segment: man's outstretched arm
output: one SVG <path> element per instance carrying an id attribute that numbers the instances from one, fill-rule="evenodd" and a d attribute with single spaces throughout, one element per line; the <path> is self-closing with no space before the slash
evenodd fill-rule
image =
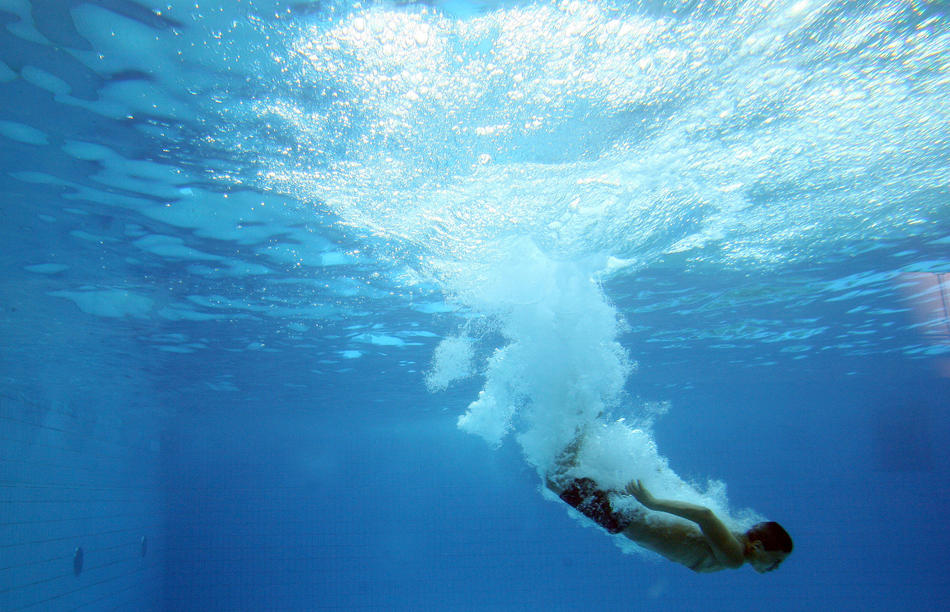
<path id="1" fill-rule="evenodd" d="M 644 487 L 641 481 L 635 480 L 627 484 L 626 491 L 646 507 L 651 510 L 669 513 L 694 522 L 699 526 L 710 545 L 718 561 L 727 567 L 735 568 L 741 566 L 744 562 L 744 548 L 742 544 L 712 511 L 705 507 L 681 501 L 657 499 Z"/>

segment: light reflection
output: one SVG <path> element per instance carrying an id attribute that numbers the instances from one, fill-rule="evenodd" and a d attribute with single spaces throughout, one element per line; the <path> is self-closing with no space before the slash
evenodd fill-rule
<path id="1" fill-rule="evenodd" d="M 929 345 L 943 352 L 950 351 L 950 273 L 928 272 L 905 273 L 900 278 L 900 286 L 907 301 L 911 304 L 917 330 Z M 950 357 L 940 357 L 937 361 L 938 372 L 941 376 L 950 378 Z"/>
<path id="2" fill-rule="evenodd" d="M 275 125 L 265 133 L 293 136 L 295 148 L 278 141 L 261 154 L 269 184 L 308 200 L 322 201 L 348 223 L 429 245 L 432 231 L 456 238 L 445 254 L 455 257 L 510 231 L 499 215 L 483 216 L 486 204 L 518 218 L 542 242 L 567 252 L 594 244 L 616 255 L 646 257 L 694 249 L 699 257 L 776 262 L 819 256 L 814 249 L 919 231 L 908 220 L 930 217 L 938 204 L 908 196 L 947 182 L 947 168 L 937 160 L 948 129 L 947 81 L 940 71 L 948 23 L 932 18 L 909 22 L 899 2 L 884 2 L 864 10 L 843 10 L 836 2 L 797 1 L 710 3 L 685 13 L 620 10 L 591 1 L 512 6 L 459 19 L 438 10 L 373 6 L 320 22 L 301 22 L 288 42 L 286 62 L 296 71 L 297 87 L 274 83 L 281 95 L 262 96 L 240 109 Z M 425 223 L 451 209 L 454 227 L 433 227 Z M 261 131 L 251 131 L 243 146 L 266 148 Z M 586 180 L 610 175 L 612 186 Z"/>

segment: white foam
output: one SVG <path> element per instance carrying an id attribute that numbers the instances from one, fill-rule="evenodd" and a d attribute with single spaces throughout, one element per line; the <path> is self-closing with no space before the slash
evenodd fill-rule
<path id="1" fill-rule="evenodd" d="M 477 271 L 469 266 L 456 268 L 450 281 L 459 299 L 474 310 L 495 317 L 508 344 L 491 357 L 484 372 L 486 383 L 482 393 L 458 422 L 461 428 L 483 436 L 492 444 L 498 444 L 511 427 L 513 417 L 520 411 L 528 424 L 527 429 L 549 439 L 546 445 L 565 446 L 578 425 L 592 421 L 614 406 L 621 394 L 630 363 L 615 337 L 618 330 L 617 314 L 608 304 L 593 277 L 595 268 L 571 261 L 559 261 L 549 258 L 530 241 L 516 239 L 497 244 L 493 260 Z M 534 466 L 539 467 L 549 461 L 540 455 L 556 450 L 529 450 L 525 452 Z M 523 445 L 532 445 L 534 438 L 523 438 Z"/>
<path id="2" fill-rule="evenodd" d="M 622 327 L 615 309 L 610 305 L 596 279 L 607 257 L 585 261 L 553 259 L 528 240 L 512 239 L 495 244 L 483 267 L 459 266 L 446 276 L 455 296 L 469 308 L 491 316 L 507 344 L 496 349 L 479 373 L 486 378 L 482 390 L 458 421 L 459 427 L 497 446 L 514 430 L 525 458 L 542 478 L 555 470 L 556 460 L 571 442 L 581 436 L 583 442 L 573 474 L 593 478 L 603 487 L 620 491 L 632 479 L 641 478 L 656 495 L 702 504 L 713 509 L 737 529 L 748 526 L 753 514 L 732 514 L 721 482 L 697 488 L 679 477 L 657 449 L 649 429 L 653 419 L 665 410 L 665 406 L 639 406 L 625 401 L 624 384 L 634 365 L 616 339 Z M 439 389 L 468 372 L 466 361 L 470 349 L 450 338 L 437 349 L 430 375 L 432 388 Z"/>
<path id="3" fill-rule="evenodd" d="M 431 367 L 425 378 L 426 385 L 430 392 L 445 390 L 452 382 L 470 377 L 473 373 L 473 350 L 471 338 L 462 337 L 449 337 L 442 340 L 435 350 Z"/>

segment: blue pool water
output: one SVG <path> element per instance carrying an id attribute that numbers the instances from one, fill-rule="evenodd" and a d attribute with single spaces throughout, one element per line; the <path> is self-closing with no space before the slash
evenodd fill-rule
<path id="1" fill-rule="evenodd" d="M 950 13 L 938 1 L 328 2 L 264 0 L 0 0 L 0 610 L 760 610 L 942 610 L 948 607 L 950 421 Z M 579 430 L 587 433 L 577 469 L 616 491 L 638 477 L 657 495 L 709 506 L 736 531 L 764 518 L 783 523 L 796 548 L 778 571 L 696 574 L 594 526 L 543 488 L 544 477 Z"/>

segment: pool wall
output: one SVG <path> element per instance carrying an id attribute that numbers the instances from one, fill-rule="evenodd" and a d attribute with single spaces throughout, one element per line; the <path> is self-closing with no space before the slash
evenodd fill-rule
<path id="1" fill-rule="evenodd" d="M 115 410 L 107 404 L 88 405 L 78 401 L 36 401 L 18 394 L 0 391 L 0 432 L 2 455 L 0 462 L 0 610 L 11 612 L 18 610 L 115 609 L 148 611 L 160 609 L 164 566 L 164 494 L 161 484 L 160 439 L 156 428 L 142 426 L 155 420 Z"/>

